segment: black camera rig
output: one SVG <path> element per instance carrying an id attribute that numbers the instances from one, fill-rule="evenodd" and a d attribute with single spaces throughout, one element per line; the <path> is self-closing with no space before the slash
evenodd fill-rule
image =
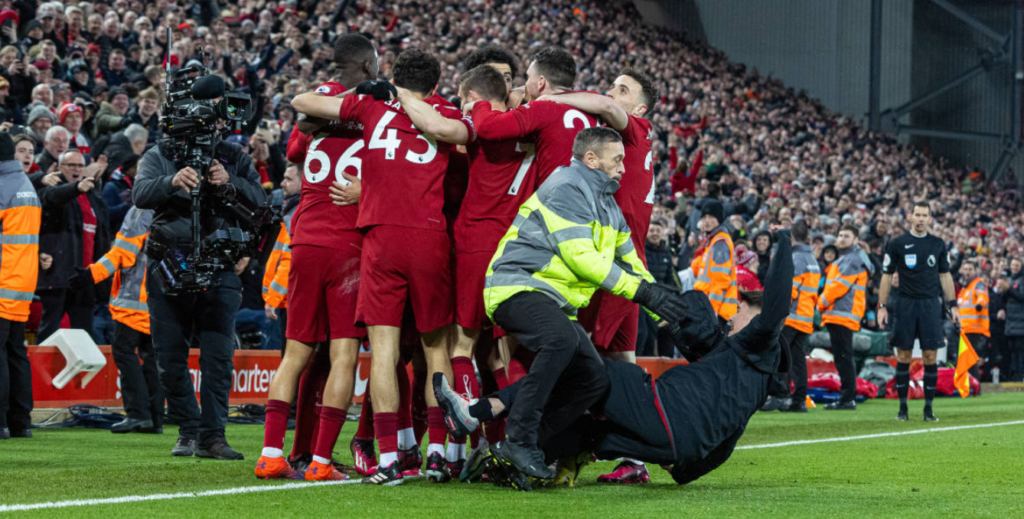
<path id="1" fill-rule="evenodd" d="M 200 181 L 191 191 L 191 245 L 187 252 L 173 244 L 165 244 L 153 239 L 154 259 L 159 259 L 158 270 L 165 293 L 172 295 L 201 292 L 213 286 L 213 273 L 233 269 L 236 262 L 247 255 L 255 261 L 265 262 L 272 249 L 275 233 L 281 222 L 280 209 L 267 203 L 257 206 L 238 194 L 232 184 L 213 185 L 207 181 L 209 169 L 215 158 L 215 146 L 225 135 L 241 132 L 242 124 L 252 118 L 252 103 L 249 94 L 225 91 L 225 82 L 218 76 L 212 75 L 205 65 L 208 55 L 199 48 L 202 63 L 177 70 L 172 75 L 169 51 L 167 58 L 167 99 L 159 121 L 166 138 L 160 143 L 161 153 L 180 169 L 190 167 L 200 175 Z M 229 227 L 219 227 L 203 236 L 203 216 L 211 222 L 220 219 L 231 223 Z M 219 120 L 224 120 L 228 123 L 218 128 Z M 172 36 L 168 27 L 168 42 Z M 203 205 L 209 209 L 203 214 Z"/>

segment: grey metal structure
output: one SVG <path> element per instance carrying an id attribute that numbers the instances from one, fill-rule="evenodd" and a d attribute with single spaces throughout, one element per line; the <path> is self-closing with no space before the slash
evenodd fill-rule
<path id="1" fill-rule="evenodd" d="M 1016 156 L 1022 145 L 1022 123 L 1024 71 L 1022 52 L 1024 45 L 1024 1 L 1016 0 L 1007 3 L 1012 19 L 1008 33 L 1000 33 L 982 21 L 947 0 L 929 0 L 963 23 L 970 29 L 978 32 L 994 42 L 996 47 L 979 49 L 977 63 L 972 67 L 918 95 L 897 107 L 885 110 L 880 109 L 883 4 L 882 0 L 872 0 L 871 13 L 871 61 L 869 81 L 869 122 L 871 130 L 955 140 L 988 140 L 1001 142 L 1005 149 L 991 170 L 991 182 L 998 182 L 1012 159 Z M 989 132 L 944 127 L 922 126 L 900 123 L 901 119 L 923 106 L 980 76 L 990 74 L 995 68 L 1004 66 L 1012 67 L 1012 86 L 1007 104 L 1011 109 L 1010 127 L 992 128 Z"/>

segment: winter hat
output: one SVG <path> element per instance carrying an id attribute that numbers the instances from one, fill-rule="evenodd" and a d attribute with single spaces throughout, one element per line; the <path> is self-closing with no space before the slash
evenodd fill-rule
<path id="1" fill-rule="evenodd" d="M 745 250 L 738 250 L 736 253 L 736 261 L 738 266 L 747 267 L 754 262 L 758 260 L 757 254 L 751 251 L 743 249 Z"/>
<path id="2" fill-rule="evenodd" d="M 743 266 L 738 266 L 736 270 L 737 276 L 737 283 L 739 289 L 747 292 L 762 291 L 763 287 L 755 274 Z"/>
<path id="3" fill-rule="evenodd" d="M 81 114 L 82 109 L 78 105 L 70 103 L 65 103 L 60 107 L 59 114 L 59 123 L 63 125 L 64 122 L 68 115 L 76 112 Z"/>
<path id="4" fill-rule="evenodd" d="M 13 20 L 16 25 L 20 25 L 20 19 L 18 14 L 16 11 L 9 9 L 5 9 L 2 11 L 0 11 L 0 24 L 9 19 Z"/>
<path id="5" fill-rule="evenodd" d="M 50 110 L 51 109 L 41 105 L 39 105 L 31 109 L 26 123 L 30 126 L 38 119 L 42 117 L 48 117 L 53 123 L 53 115 Z"/>
<path id="6" fill-rule="evenodd" d="M 724 222 L 724 208 L 721 202 L 717 200 L 710 200 L 703 205 L 701 211 L 701 217 L 708 215 L 714 216 L 718 221 L 720 223 Z"/>

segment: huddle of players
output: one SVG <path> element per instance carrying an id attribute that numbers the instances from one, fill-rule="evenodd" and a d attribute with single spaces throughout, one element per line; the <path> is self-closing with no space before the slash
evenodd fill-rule
<path id="1" fill-rule="evenodd" d="M 658 97 L 649 79 L 640 72 L 624 70 L 606 96 L 589 92 L 572 92 L 577 67 L 571 53 L 549 46 L 532 55 L 522 106 L 511 84 L 518 71 L 516 57 L 506 50 L 489 45 L 468 56 L 459 87 L 462 111 L 436 94 L 441 71 L 437 59 L 415 48 L 402 52 L 393 65 L 393 84 L 372 81 L 379 72 L 374 44 L 358 33 L 340 36 L 335 45 L 336 79 L 292 100 L 292 106 L 306 117 L 288 144 L 288 160 L 304 164 L 300 202 L 292 219 L 286 352 L 271 385 L 266 411 L 264 448 L 255 470 L 257 478 L 347 479 L 332 463 L 332 451 L 352 400 L 359 343 L 368 335 L 372 354 L 369 393 L 351 450 L 364 483 L 393 485 L 422 467 L 419 442 L 423 434 L 412 420 L 416 400 L 425 396 L 428 479 L 445 482 L 461 470 L 466 447 L 448 436 L 444 415 L 424 381 L 441 372 L 468 398 L 480 395 L 472 360 L 476 353 L 483 379 L 497 390 L 508 386 L 512 365 L 509 340 L 489 323 L 482 298 L 486 272 L 499 243 L 523 203 L 558 167 L 569 165 L 576 133 L 601 121 L 621 132 L 625 146 L 625 172 L 616 198 L 632 231 L 634 246 L 641 256 L 654 199 L 650 122 L 643 118 Z M 581 320 L 594 334 L 594 343 L 611 356 L 634 361 L 639 306 L 607 294 L 594 300 Z M 451 233 L 446 218 L 446 193 L 468 162 L 468 183 Z M 298 394 L 296 434 L 292 454 L 284 458 L 285 425 Z M 362 179 L 358 204 L 345 205 L 335 194 L 350 183 L 345 176 Z M 424 361 L 410 385 L 406 364 Z M 500 425 L 485 433 L 493 442 L 505 437 Z M 376 437 L 380 460 L 375 459 L 372 437 Z"/>

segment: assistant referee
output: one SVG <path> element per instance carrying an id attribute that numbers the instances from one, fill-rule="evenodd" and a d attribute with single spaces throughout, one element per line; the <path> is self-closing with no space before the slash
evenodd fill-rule
<path id="1" fill-rule="evenodd" d="M 897 420 L 908 420 L 907 399 L 909 384 L 909 370 L 915 338 L 919 340 L 923 355 L 925 396 L 924 421 L 938 421 L 932 410 L 937 378 L 936 352 L 944 343 L 942 320 L 944 309 L 940 300 L 940 286 L 947 316 L 957 325 L 960 320 L 955 310 L 956 299 L 949 258 L 944 242 L 927 232 L 932 220 L 929 204 L 918 201 L 913 207 L 911 232 L 903 234 L 890 242 L 885 253 L 877 316 L 880 326 L 885 327 L 888 320 L 888 312 L 885 304 L 891 288 L 892 274 L 898 271 L 900 283 L 900 297 L 895 309 L 900 324 L 893 332 L 892 343 L 897 349 L 898 361 L 895 382 L 900 401 L 900 408 Z"/>

